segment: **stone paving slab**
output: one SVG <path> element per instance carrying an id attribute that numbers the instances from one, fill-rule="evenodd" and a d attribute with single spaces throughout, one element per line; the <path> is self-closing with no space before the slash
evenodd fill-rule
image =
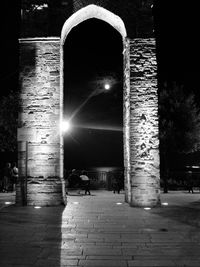
<path id="1" fill-rule="evenodd" d="M 0 216 L 0 267 L 30 267 L 72 267 L 76 266 L 81 267 L 90 266 L 99 267 L 114 266 L 118 267 L 153 266 L 174 266 L 183 267 L 200 266 L 200 193 L 190 194 L 186 192 L 171 192 L 168 194 L 162 194 L 162 202 L 167 202 L 168 206 L 163 206 L 149 210 L 145 210 L 142 208 L 132 208 L 124 201 L 124 194 L 113 194 L 107 191 L 94 191 L 91 196 L 68 196 L 68 206 L 52 207 L 44 207 L 40 209 L 36 209 L 33 207 L 19 207 L 12 205 L 1 205 Z M 0 200 L 1 201 L 9 200 L 9 196 L 4 195 Z M 13 193 L 11 196 L 13 201 Z"/>

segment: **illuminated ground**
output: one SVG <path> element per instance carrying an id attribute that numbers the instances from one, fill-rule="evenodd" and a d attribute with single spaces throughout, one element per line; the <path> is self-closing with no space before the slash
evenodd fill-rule
<path id="1" fill-rule="evenodd" d="M 0 266 L 5 267 L 18 266 L 22 267 L 37 266 L 90 266 L 94 267 L 99 266 L 115 266 L 119 267 L 144 266 L 199 266 L 200 258 L 200 194 L 197 190 L 193 195 L 186 192 L 171 192 L 167 194 L 162 194 L 162 203 L 169 203 L 167 205 L 149 210 L 137 208 L 132 208 L 123 202 L 124 194 L 117 195 L 107 191 L 93 191 L 91 196 L 78 196 L 74 194 L 68 197 L 68 203 L 67 207 L 49 207 L 38 209 L 31 207 L 20 207 L 10 206 L 0 210 Z"/>

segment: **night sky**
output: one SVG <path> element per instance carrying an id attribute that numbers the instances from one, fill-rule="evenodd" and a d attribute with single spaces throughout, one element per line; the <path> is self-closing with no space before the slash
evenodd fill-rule
<path id="1" fill-rule="evenodd" d="M 183 83 L 190 91 L 194 91 L 199 96 L 199 84 L 198 79 L 199 68 L 198 64 L 199 60 L 199 42 L 198 38 L 199 32 L 199 16 L 198 12 L 197 1 L 187 2 L 189 1 L 158 1 L 155 1 L 154 8 L 155 33 L 157 42 L 158 76 L 159 80 L 165 80 L 172 81 L 172 80 Z"/>
<path id="2" fill-rule="evenodd" d="M 65 148 L 66 168 L 88 168 L 94 166 L 123 166 L 122 131 L 121 132 L 122 122 L 122 42 L 119 33 L 107 24 L 97 20 L 88 20 L 73 29 L 67 38 L 65 45 L 65 118 L 73 116 L 72 121 L 74 126 L 71 131 L 65 138 Z M 184 84 L 187 90 L 194 91 L 198 100 L 200 100 L 199 87 L 199 46 L 198 9 L 194 2 L 185 3 L 182 1 L 157 1 L 154 6 L 155 28 L 155 34 L 157 42 L 158 75 L 159 85 L 164 81 L 177 81 Z M 6 4 L 1 19 L 1 71 L 0 75 L 1 83 L 1 95 L 5 95 L 11 90 L 17 90 L 18 86 L 18 50 L 17 39 L 19 35 L 19 23 L 15 6 Z M 107 92 L 103 91 L 89 99 L 82 108 L 78 111 L 78 109 L 81 105 L 97 87 L 100 91 L 106 81 L 111 83 L 111 90 Z"/>
<path id="3" fill-rule="evenodd" d="M 123 107 L 122 103 L 123 95 L 123 54 L 122 39 L 120 34 L 108 24 L 96 19 L 90 19 L 80 24 L 72 30 L 66 40 L 65 47 L 65 75 L 65 110 L 64 115 L 68 118 L 73 117 L 71 121 L 75 126 L 69 134 L 65 138 L 65 156 L 67 169 L 73 167 L 72 164 L 76 164 L 80 168 L 96 166 L 116 166 L 123 167 L 123 146 L 122 117 Z M 109 83 L 111 87 L 109 91 L 104 90 L 104 84 Z M 94 96 L 90 97 L 92 92 L 96 92 Z"/>

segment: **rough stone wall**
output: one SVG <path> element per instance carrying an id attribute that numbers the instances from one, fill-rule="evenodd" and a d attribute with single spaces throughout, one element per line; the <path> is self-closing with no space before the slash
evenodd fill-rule
<path id="1" fill-rule="evenodd" d="M 130 43 L 128 38 L 127 37 L 124 41 L 124 52 L 123 50 L 124 58 L 124 74 L 123 97 L 123 133 L 124 153 L 124 182 L 125 196 L 125 200 L 126 202 L 130 202 L 131 198 L 130 175 L 130 144 L 129 146 L 130 140 Z"/>
<path id="2" fill-rule="evenodd" d="M 160 191 L 159 168 L 159 149 L 158 126 L 158 107 L 157 84 L 157 66 L 155 50 L 155 40 L 150 38 L 151 39 L 136 39 L 130 40 L 130 145 L 130 168 L 131 198 L 130 205 L 135 206 L 154 206 L 160 204 Z"/>
<path id="3" fill-rule="evenodd" d="M 35 38 L 33 39 L 24 39 L 20 41 L 20 64 L 21 108 L 19 116 L 18 141 L 18 159 L 19 173 L 20 177 L 28 176 L 27 183 L 27 205 L 56 205 L 62 203 L 62 180 L 60 176 L 60 163 L 61 157 L 59 124 L 61 111 L 60 94 L 60 40 L 57 38 Z M 19 185 L 16 198 L 18 204 L 21 200 L 22 196 Z M 28 149 L 26 153 L 26 140 L 28 143 Z"/>
<path id="4" fill-rule="evenodd" d="M 20 176 L 24 177 L 28 174 L 27 185 L 27 204 L 34 205 L 58 205 L 65 201 L 62 188 L 64 184 L 62 174 L 63 162 L 62 139 L 59 132 L 59 123 L 62 116 L 63 101 L 62 96 L 62 84 L 60 84 L 60 74 L 62 77 L 62 68 L 60 71 L 60 56 L 63 56 L 60 49 L 60 42 L 59 38 L 37 38 L 20 40 L 20 46 L 21 55 L 20 60 L 21 69 L 20 73 L 21 87 L 21 110 L 19 118 L 19 128 L 18 135 L 19 145 L 18 150 L 19 152 L 18 161 Z M 160 202 L 159 159 L 158 124 L 157 68 L 154 39 L 138 39 L 124 40 L 124 156 L 125 178 L 126 201 L 133 206 L 157 206 Z M 16 197 L 17 203 L 22 202 L 22 193 L 18 183 Z M 28 153 L 27 162 L 28 166 L 26 174 L 26 155 Z M 28 143 L 28 151 L 25 148 L 26 140 Z"/>

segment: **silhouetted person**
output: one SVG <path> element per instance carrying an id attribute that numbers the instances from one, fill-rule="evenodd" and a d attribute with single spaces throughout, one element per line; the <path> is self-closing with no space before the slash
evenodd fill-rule
<path id="1" fill-rule="evenodd" d="M 113 193 L 117 192 L 119 195 L 121 190 L 122 190 L 123 186 L 123 175 L 118 176 L 114 177 L 113 182 Z"/>
<path id="2" fill-rule="evenodd" d="M 10 188 L 11 184 L 11 176 L 12 174 L 11 163 L 7 162 L 9 163 L 6 163 L 6 167 L 4 169 L 4 178 L 3 183 L 4 189 L 3 187 L 3 192 L 8 192 Z"/>
<path id="3" fill-rule="evenodd" d="M 81 173 L 80 177 L 82 181 L 83 188 L 85 191 L 85 195 L 88 193 L 90 196 L 90 180 L 88 176 L 87 177 L 87 172 L 83 170 Z"/>
<path id="4" fill-rule="evenodd" d="M 188 171 L 187 174 L 187 185 L 189 194 L 191 191 L 193 194 L 193 184 L 192 175 L 192 171 Z"/>
<path id="5" fill-rule="evenodd" d="M 77 188 L 78 190 L 79 195 L 80 193 L 81 180 L 78 174 L 77 173 L 76 169 L 73 169 L 71 173 L 68 178 L 69 183 L 69 187 L 72 188 Z"/>
<path id="6" fill-rule="evenodd" d="M 12 187 L 12 191 L 13 189 L 15 192 L 16 183 L 18 179 L 18 168 L 16 162 L 14 162 L 12 167 L 11 174 Z"/>

